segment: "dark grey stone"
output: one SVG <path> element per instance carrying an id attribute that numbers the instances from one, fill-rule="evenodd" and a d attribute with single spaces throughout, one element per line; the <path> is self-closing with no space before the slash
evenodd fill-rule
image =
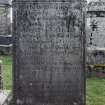
<path id="1" fill-rule="evenodd" d="M 9 3 L 10 0 L 0 0 L 0 5 L 10 4 Z"/>
<path id="2" fill-rule="evenodd" d="M 4 6 L 1 6 L 0 9 L 0 35 L 7 35 L 8 31 L 8 7 Z"/>
<path id="3" fill-rule="evenodd" d="M 84 24 L 85 22 L 82 9 L 82 4 L 83 4 L 82 0 L 43 0 L 13 0 L 14 26 L 14 32 L 13 30 L 14 38 L 14 66 L 13 64 L 14 81 L 13 92 L 15 105 L 85 105 L 85 76 L 84 72 L 85 62 L 85 57 L 84 53 L 85 49 L 85 41 Z"/>
<path id="4" fill-rule="evenodd" d="M 3 35 L 1 36 L 0 34 L 0 45 L 8 45 L 12 44 L 12 36 L 7 36 Z"/>

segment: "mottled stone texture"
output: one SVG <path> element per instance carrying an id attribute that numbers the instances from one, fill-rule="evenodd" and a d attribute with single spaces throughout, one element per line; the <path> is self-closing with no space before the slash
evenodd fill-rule
<path id="1" fill-rule="evenodd" d="M 14 65 L 13 69 L 14 75 L 14 90 L 13 92 L 15 105 L 85 105 L 85 96 L 84 98 L 85 92 L 84 65 L 85 61 L 84 60 L 84 40 L 85 36 L 84 31 L 84 25 L 82 7 L 83 2 L 80 0 L 44 0 L 16 0 L 13 2 L 14 18 Z"/>
<path id="2" fill-rule="evenodd" d="M 87 21 L 88 19 L 87 23 L 88 21 L 87 28 L 87 37 L 88 41 L 87 39 L 88 45 L 89 47 L 104 48 L 105 46 L 105 1 L 96 1 L 98 2 L 93 2 L 89 3 L 88 7 L 87 16 Z"/>
<path id="3" fill-rule="evenodd" d="M 4 6 L 1 6 L 0 9 L 0 35 L 6 35 L 8 32 L 8 6 L 7 8 L 4 4 Z"/>
<path id="4" fill-rule="evenodd" d="M 104 60 L 105 56 L 105 1 L 96 1 L 98 2 L 92 1 L 94 2 L 90 2 L 88 5 L 87 16 L 87 41 L 88 50 L 87 63 L 92 64 L 104 64 L 105 62 L 105 58 Z M 103 72 L 104 74 L 104 71 L 98 70 L 102 73 Z M 93 72 L 94 75 L 94 72 L 96 72 L 97 75 L 97 71 L 94 71 Z"/>
<path id="5" fill-rule="evenodd" d="M 2 5 L 7 4 L 8 4 L 10 0 L 0 0 L 0 4 L 4 4 Z"/>

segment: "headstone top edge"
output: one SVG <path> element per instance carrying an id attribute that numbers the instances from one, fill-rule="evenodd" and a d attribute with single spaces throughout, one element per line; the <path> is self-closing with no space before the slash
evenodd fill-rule
<path id="1" fill-rule="evenodd" d="M 53 0 L 13 0 L 13 2 L 72 2 L 72 0 L 55 0 L 57 1 Z M 77 1 L 84 1 L 82 0 L 74 0 L 74 2 Z"/>

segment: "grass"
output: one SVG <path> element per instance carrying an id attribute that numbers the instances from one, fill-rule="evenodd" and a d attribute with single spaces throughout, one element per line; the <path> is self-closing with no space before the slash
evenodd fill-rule
<path id="1" fill-rule="evenodd" d="M 87 94 L 86 96 L 87 100 L 87 105 L 105 105 L 105 79 L 99 78 L 89 78 L 91 79 L 87 79 L 87 83 L 86 88 L 87 92 L 86 90 Z"/>
<path id="2" fill-rule="evenodd" d="M 0 57 L 0 58 L 3 62 L 3 88 L 9 90 L 12 88 L 12 57 L 8 55 L 3 55 L 1 56 Z"/>
<path id="3" fill-rule="evenodd" d="M 86 85 L 86 92 L 87 94 L 86 93 L 87 102 L 86 100 L 87 105 L 105 105 L 105 79 L 99 78 L 101 79 L 97 78 L 89 78 L 88 80 L 87 78 Z M 11 56 L 7 56 L 9 55 L 5 56 L 2 56 L 0 57 L 3 61 L 4 70 L 3 68 L 4 76 L 4 89 L 11 89 L 12 85 L 12 81 L 11 83 L 12 79 L 12 60 Z"/>

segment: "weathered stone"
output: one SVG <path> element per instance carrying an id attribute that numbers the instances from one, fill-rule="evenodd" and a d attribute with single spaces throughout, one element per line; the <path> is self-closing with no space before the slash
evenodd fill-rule
<path id="1" fill-rule="evenodd" d="M 97 65 L 95 64 L 100 65 L 101 63 L 101 65 L 105 64 L 105 58 L 104 60 L 105 56 L 105 0 L 96 0 L 98 1 L 93 1 L 88 4 L 87 15 L 87 44 L 88 48 L 87 49 L 88 53 L 87 58 L 87 63 L 90 64 Z M 100 70 L 96 70 L 96 72 L 94 69 L 93 73 L 94 75 L 94 71 L 95 72 L 99 74 L 98 71 Z M 104 72 L 103 68 L 105 67 L 101 67 L 102 71 L 103 70 L 102 72 L 104 73 Z M 98 68 L 97 66 L 96 68 Z"/>
<path id="2" fill-rule="evenodd" d="M 7 9 L 4 5 L 4 7 L 0 7 L 0 35 L 6 35 L 8 32 L 8 30 L 7 23 L 8 25 L 7 20 L 8 16 L 7 18 L 8 12 L 8 7 Z"/>
<path id="3" fill-rule="evenodd" d="M 84 23 L 83 18 L 84 20 L 82 9 L 82 0 L 43 0 L 14 0 L 13 4 L 14 16 L 14 72 L 14 90 L 13 92 L 15 105 L 85 105 L 85 82 L 84 75 L 85 77 L 84 70 L 85 64 L 84 57 L 84 40 L 85 36 L 84 31 Z"/>
<path id="4" fill-rule="evenodd" d="M 7 90 L 1 90 L 0 93 L 0 105 L 9 105 L 11 98 L 12 94 L 11 96 L 11 91 Z"/>
<path id="5" fill-rule="evenodd" d="M 9 4 L 9 1 L 11 0 L 0 0 L 0 4 L 5 5 L 5 4 Z"/>
<path id="6" fill-rule="evenodd" d="M 12 36 L 10 35 L 7 36 L 3 35 L 1 36 L 0 37 L 0 46 L 4 45 L 5 46 L 11 45 L 12 43 Z"/>
<path id="7" fill-rule="evenodd" d="M 88 4 L 87 17 L 87 40 L 88 38 L 87 42 L 89 43 L 87 43 L 89 47 L 98 48 L 104 48 L 105 46 L 105 1 L 103 0 L 104 1 L 100 0 L 102 1 L 98 0 L 100 1 L 95 1 L 91 2 Z"/>
<path id="8" fill-rule="evenodd" d="M 8 17 L 9 11 L 9 5 L 10 7 L 9 1 L 11 0 L 0 0 L 0 35 L 7 35 L 10 28 L 9 26 L 10 24 L 10 18 Z"/>

